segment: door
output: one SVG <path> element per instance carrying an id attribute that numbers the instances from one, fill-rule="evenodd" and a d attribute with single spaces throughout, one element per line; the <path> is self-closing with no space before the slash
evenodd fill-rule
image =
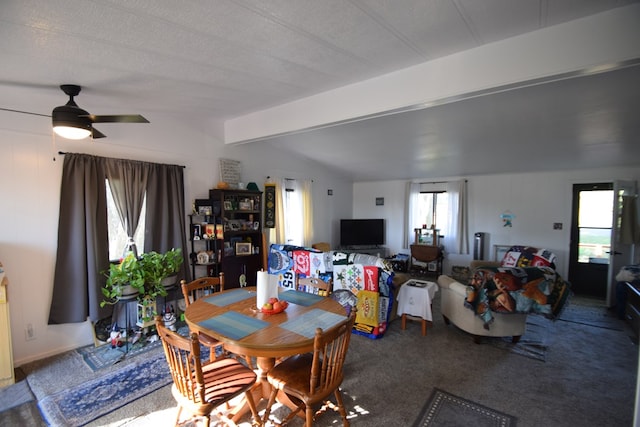
<path id="1" fill-rule="evenodd" d="M 611 241 L 610 258 L 607 289 L 607 306 L 611 307 L 616 304 L 615 291 L 616 293 L 616 282 L 615 277 L 623 266 L 633 264 L 634 254 L 635 227 L 638 223 L 637 212 L 637 187 L 635 181 L 616 181 L 614 184 L 614 201 L 613 214 L 614 222 L 612 230 Z M 632 225 L 628 229 L 627 225 Z"/>
<path id="2" fill-rule="evenodd" d="M 612 235 L 614 198 L 613 183 L 597 183 L 593 184 L 574 184 L 573 189 L 572 218 L 569 271 L 569 279 L 576 294 L 597 297 L 603 300 L 607 299 L 611 240 Z"/>

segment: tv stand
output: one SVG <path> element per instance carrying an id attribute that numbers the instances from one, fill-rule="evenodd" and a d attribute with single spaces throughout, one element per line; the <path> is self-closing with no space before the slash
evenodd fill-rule
<path id="1" fill-rule="evenodd" d="M 354 246 L 350 246 L 348 247 L 342 247 L 336 250 L 341 252 L 348 253 L 359 253 L 377 256 L 380 258 L 385 258 L 386 256 L 387 248 L 383 246 L 360 246 L 362 247 Z"/>

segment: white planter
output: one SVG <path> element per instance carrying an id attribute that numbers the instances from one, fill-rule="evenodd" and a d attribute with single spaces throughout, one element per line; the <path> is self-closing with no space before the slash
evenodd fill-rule
<path id="1" fill-rule="evenodd" d="M 122 287 L 122 294 L 120 298 L 118 299 L 123 300 L 128 300 L 136 298 L 139 293 L 137 289 L 130 285 L 126 285 Z"/>
<path id="2" fill-rule="evenodd" d="M 177 275 L 173 275 L 168 277 L 167 277 L 162 280 L 161 283 L 165 288 L 169 288 L 174 286 L 175 284 L 176 286 L 177 279 Z"/>

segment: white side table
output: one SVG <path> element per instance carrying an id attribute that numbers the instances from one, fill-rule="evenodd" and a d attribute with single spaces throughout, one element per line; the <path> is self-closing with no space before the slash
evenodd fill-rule
<path id="1" fill-rule="evenodd" d="M 422 319 L 422 335 L 426 337 L 427 331 L 427 322 L 432 322 L 432 302 L 438 287 L 435 282 L 415 280 L 409 280 L 401 286 L 398 296 L 398 303 L 397 314 L 401 316 L 401 329 L 406 330 L 406 321 L 407 315 L 417 317 Z"/>

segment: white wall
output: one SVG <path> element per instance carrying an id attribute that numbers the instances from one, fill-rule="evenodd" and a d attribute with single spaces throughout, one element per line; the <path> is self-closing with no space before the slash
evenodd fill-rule
<path id="1" fill-rule="evenodd" d="M 451 265 L 467 265 L 473 257 L 473 233 L 478 232 L 488 233 L 488 244 L 485 255 L 493 255 L 493 245 L 504 245 L 523 244 L 548 248 L 558 255 L 558 271 L 566 278 L 568 274 L 572 193 L 572 185 L 578 183 L 605 182 L 617 179 L 640 180 L 640 166 L 624 168 L 568 171 L 476 176 L 468 177 L 469 211 L 469 236 L 470 250 L 468 255 L 446 254 L 444 272 L 450 272 Z M 387 181 L 383 182 L 362 182 L 354 184 L 353 212 L 355 218 L 386 218 L 386 245 L 390 253 L 409 253 L 408 248 L 404 248 L 402 240 L 406 181 Z M 511 228 L 504 227 L 500 215 L 507 210 L 516 215 Z M 461 177 L 443 177 L 438 179 L 428 178 L 425 182 L 455 180 Z M 375 197 L 385 197 L 385 206 L 375 206 Z M 564 224 L 562 230 L 554 230 L 552 225 L 557 222 Z"/>
<path id="2" fill-rule="evenodd" d="M 254 181 L 263 189 L 266 176 L 280 173 L 295 177 L 307 177 L 314 180 L 314 199 L 318 201 L 315 217 L 318 240 L 337 240 L 337 219 L 351 215 L 352 184 L 309 160 L 295 159 L 261 146 L 225 146 L 222 142 L 220 125 L 213 123 L 190 123 L 183 117 L 166 117 L 144 114 L 152 123 L 148 125 L 106 124 L 99 127 L 108 137 L 98 140 L 71 141 L 59 139 L 53 144 L 49 119 L 0 111 L 0 259 L 7 273 L 14 358 L 15 366 L 94 342 L 90 323 L 47 325 L 57 247 L 57 233 L 61 171 L 64 157 L 56 155 L 57 150 L 181 165 L 185 165 L 185 209 L 190 210 L 193 199 L 207 197 L 209 188 L 214 188 L 219 180 L 218 159 L 222 157 L 240 160 L 243 164 L 242 179 L 246 182 Z M 25 330 L 30 323 L 35 331 L 35 340 L 25 341 Z M 326 196 L 328 188 L 333 189 L 334 196 Z"/>

